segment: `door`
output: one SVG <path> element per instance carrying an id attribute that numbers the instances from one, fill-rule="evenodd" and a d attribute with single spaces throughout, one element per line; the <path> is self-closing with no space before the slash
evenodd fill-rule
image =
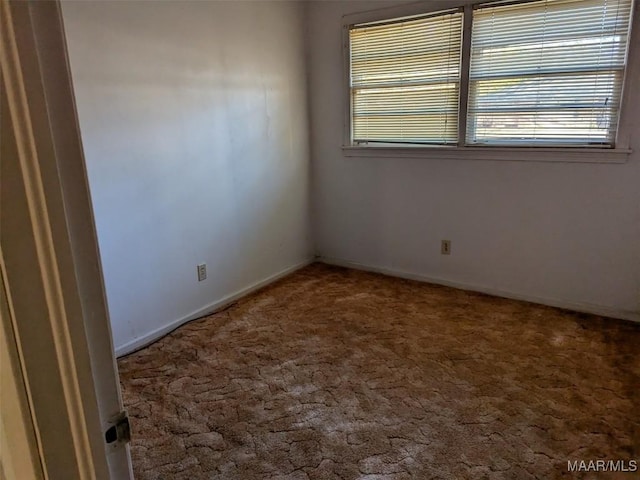
<path id="1" fill-rule="evenodd" d="M 128 445 L 123 441 L 106 442 L 105 433 L 123 409 L 86 174 L 75 107 L 59 2 L 29 2 L 0 0 L 0 64 L 2 68 L 0 84 L 0 244 L 7 297 L 12 308 L 17 349 L 20 353 L 26 393 L 29 403 L 43 471 L 49 479 L 127 479 L 132 477 Z"/>

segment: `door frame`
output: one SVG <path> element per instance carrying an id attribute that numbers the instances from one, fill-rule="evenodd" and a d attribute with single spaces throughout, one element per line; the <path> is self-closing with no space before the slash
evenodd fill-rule
<path id="1" fill-rule="evenodd" d="M 50 479 L 133 479 L 128 446 L 124 443 L 106 444 L 104 434 L 111 421 L 123 409 L 106 303 L 97 241 L 75 106 L 59 0 L 44 2 L 0 0 L 0 91 L 9 113 L 1 118 L 3 133 L 10 130 L 15 154 L 0 161 L 17 163 L 9 168 L 13 178 L 2 179 L 12 192 L 1 197 L 8 203 L 0 209 L 0 244 L 4 282 L 25 389 L 44 477 Z M 11 438 L 13 431 L 3 432 Z"/>

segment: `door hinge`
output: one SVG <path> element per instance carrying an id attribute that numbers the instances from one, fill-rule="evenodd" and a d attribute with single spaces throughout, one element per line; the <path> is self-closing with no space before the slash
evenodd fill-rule
<path id="1" fill-rule="evenodd" d="M 122 411 L 110 422 L 111 426 L 105 431 L 105 439 L 106 443 L 112 445 L 129 443 L 131 439 L 131 430 L 128 415 L 126 411 Z"/>

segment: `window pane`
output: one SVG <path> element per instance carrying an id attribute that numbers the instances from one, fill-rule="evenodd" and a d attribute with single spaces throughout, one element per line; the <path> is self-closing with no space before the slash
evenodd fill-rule
<path id="1" fill-rule="evenodd" d="M 352 120 L 352 138 L 355 143 L 379 142 L 455 143 L 457 139 L 457 130 L 462 24 L 462 13 L 454 12 L 418 19 L 406 20 L 380 25 L 356 26 L 350 30 Z"/>
<path id="2" fill-rule="evenodd" d="M 626 52 L 630 15 L 631 0 L 547 0 L 523 4 L 480 8 L 474 12 L 473 24 L 467 144 L 612 144 L 615 138 Z"/>

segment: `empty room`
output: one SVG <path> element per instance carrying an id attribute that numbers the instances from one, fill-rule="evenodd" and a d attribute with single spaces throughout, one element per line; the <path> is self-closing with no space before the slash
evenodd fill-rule
<path id="1" fill-rule="evenodd" d="M 377 479 L 632 479 L 640 475 L 640 9 L 634 0 L 357 0 L 325 1 L 107 0 L 31 2 L 2 0 L 0 201 L 3 337 L 2 479 Z"/>

